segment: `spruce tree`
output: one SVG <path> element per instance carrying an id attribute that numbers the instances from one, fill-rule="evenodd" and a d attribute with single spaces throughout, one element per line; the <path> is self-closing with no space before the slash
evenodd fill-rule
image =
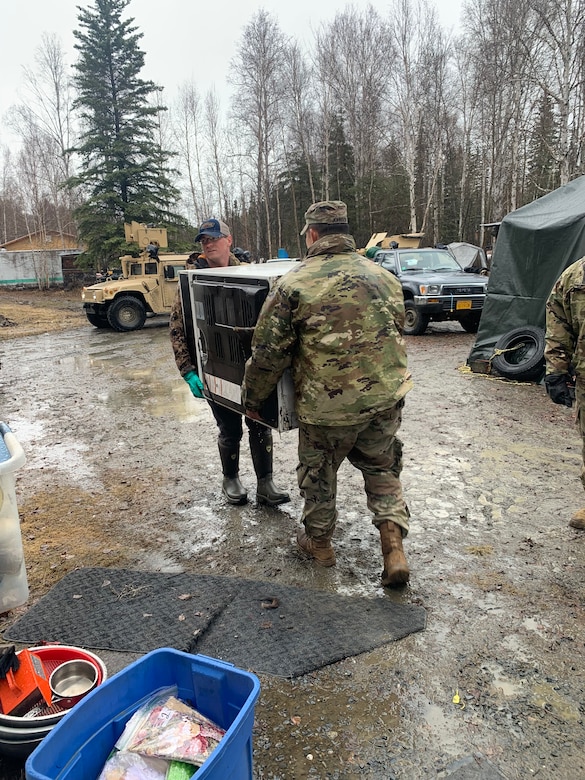
<path id="1" fill-rule="evenodd" d="M 170 212 L 171 206 L 177 199 L 177 192 L 170 182 L 169 153 L 161 148 L 155 139 L 159 112 L 165 109 L 151 100 L 158 88 L 153 82 L 142 79 L 140 73 L 144 65 L 145 55 L 138 45 L 142 35 L 133 24 L 134 18 L 122 20 L 122 13 L 131 0 L 95 0 L 92 8 L 79 8 L 79 29 L 74 31 L 79 58 L 74 67 L 77 95 L 74 106 L 79 112 L 82 129 L 77 150 L 82 162 L 81 172 L 70 183 L 81 188 L 84 203 L 76 211 L 80 235 L 88 247 L 88 254 L 95 263 L 116 259 L 124 243 L 124 222 L 136 221 L 161 225 L 174 220 Z"/>
<path id="2" fill-rule="evenodd" d="M 533 123 L 528 140 L 528 173 L 526 191 L 526 201 L 529 202 L 557 188 L 560 184 L 558 168 L 554 155 L 554 150 L 559 148 L 559 133 L 557 120 L 550 95 L 542 91 L 537 108 L 533 113 Z"/>

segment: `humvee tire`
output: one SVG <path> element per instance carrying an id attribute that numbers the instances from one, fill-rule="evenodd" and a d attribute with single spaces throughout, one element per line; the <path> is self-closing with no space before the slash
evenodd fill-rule
<path id="1" fill-rule="evenodd" d="M 121 332 L 133 331 L 142 328 L 146 320 L 146 310 L 144 304 L 138 299 L 132 296 L 120 296 L 113 301 L 110 305 L 107 312 L 107 318 L 109 323 L 114 330 Z"/>
<path id="2" fill-rule="evenodd" d="M 96 314 L 97 313 L 86 312 L 86 316 L 91 325 L 97 328 L 110 328 L 110 324 L 108 321 L 107 316 Z"/>

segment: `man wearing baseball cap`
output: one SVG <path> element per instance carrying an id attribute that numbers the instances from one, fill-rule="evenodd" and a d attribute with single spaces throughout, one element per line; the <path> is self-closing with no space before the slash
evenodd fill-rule
<path id="1" fill-rule="evenodd" d="M 223 474 L 222 491 L 230 504 L 243 504 L 247 502 L 247 492 L 239 480 L 240 443 L 243 435 L 242 415 L 207 399 L 218 426 L 218 445 Z M 248 428 L 251 457 L 257 478 L 257 489 L 256 498 L 258 503 L 273 506 L 288 502 L 291 497 L 285 492 L 277 489 L 273 481 L 273 448 L 272 431 L 268 427 L 246 417 L 246 424 Z M 201 244 L 203 253 L 190 257 L 189 268 L 213 268 L 240 265 L 239 261 L 231 251 L 232 241 L 231 231 L 225 222 L 211 217 L 202 223 L 195 240 Z M 187 344 L 180 292 L 178 288 L 170 318 L 170 336 L 177 366 L 195 398 L 204 398 L 204 386 L 193 363 Z"/>
<path id="2" fill-rule="evenodd" d="M 336 558 L 331 541 L 336 525 L 337 471 L 346 457 L 363 474 L 367 503 L 380 534 L 384 566 L 381 579 L 383 585 L 393 587 L 407 584 L 410 574 L 401 541 L 409 530 L 409 513 L 401 488 L 402 444 L 398 436 L 405 396 L 412 386 L 402 334 L 405 314 L 401 283 L 387 271 L 358 253 L 349 231 L 346 205 L 341 201 L 323 201 L 312 204 L 305 213 L 306 258 L 275 283 L 259 315 L 252 342 L 252 354 L 246 365 L 243 396 L 247 414 L 254 418 L 288 366 L 291 370 L 295 391 L 295 406 L 299 427 L 297 478 L 304 505 L 297 541 L 299 549 L 321 566 L 335 566 Z"/>

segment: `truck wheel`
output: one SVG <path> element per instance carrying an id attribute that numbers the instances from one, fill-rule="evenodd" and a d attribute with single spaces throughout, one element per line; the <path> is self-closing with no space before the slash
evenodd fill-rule
<path id="1" fill-rule="evenodd" d="M 109 323 L 114 330 L 121 332 L 131 331 L 141 329 L 144 325 L 146 318 L 146 310 L 142 301 L 132 296 L 120 296 L 113 301 L 110 305 L 107 312 L 107 318 Z"/>
<path id="2" fill-rule="evenodd" d="M 407 300 L 405 303 L 405 317 L 404 334 L 416 336 L 424 334 L 429 322 L 428 316 L 421 313 L 416 307 L 413 301 Z"/>
<path id="3" fill-rule="evenodd" d="M 463 329 L 468 333 L 477 333 L 478 331 L 480 319 L 480 314 L 471 314 L 460 318 L 459 321 Z"/>
<path id="4" fill-rule="evenodd" d="M 86 316 L 90 324 L 95 327 L 101 329 L 110 327 L 107 316 L 89 312 L 86 312 Z"/>
<path id="5" fill-rule="evenodd" d="M 512 330 L 500 337 L 495 345 L 494 350 L 500 353 L 495 355 L 492 360 L 492 366 L 503 377 L 520 381 L 536 381 L 544 374 L 545 366 L 544 352 L 545 348 L 545 331 L 541 328 L 527 325 Z"/>

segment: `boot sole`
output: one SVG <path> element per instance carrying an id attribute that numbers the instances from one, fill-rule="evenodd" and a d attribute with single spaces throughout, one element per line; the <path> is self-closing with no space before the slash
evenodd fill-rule
<path id="1" fill-rule="evenodd" d="M 272 500 L 264 496 L 257 494 L 256 496 L 256 500 L 259 505 L 264 505 L 272 507 L 287 503 L 291 501 L 290 496 L 276 500 Z"/>
<path id="2" fill-rule="evenodd" d="M 382 575 L 381 580 L 381 584 L 385 587 L 400 587 L 404 586 L 409 582 L 410 576 L 409 570 L 399 569 L 386 576 Z"/>
<path id="3" fill-rule="evenodd" d="M 246 504 L 248 500 L 247 495 L 235 498 L 236 497 L 231 497 L 224 491 L 222 491 L 224 496 L 229 503 L 233 505 L 242 505 Z"/>
<path id="4" fill-rule="evenodd" d="M 335 555 L 331 558 L 324 560 L 317 558 L 310 552 L 306 550 L 302 547 L 297 540 L 297 547 L 300 552 L 302 552 L 305 557 L 313 561 L 318 565 L 325 568 L 331 567 L 336 565 L 336 560 Z"/>

